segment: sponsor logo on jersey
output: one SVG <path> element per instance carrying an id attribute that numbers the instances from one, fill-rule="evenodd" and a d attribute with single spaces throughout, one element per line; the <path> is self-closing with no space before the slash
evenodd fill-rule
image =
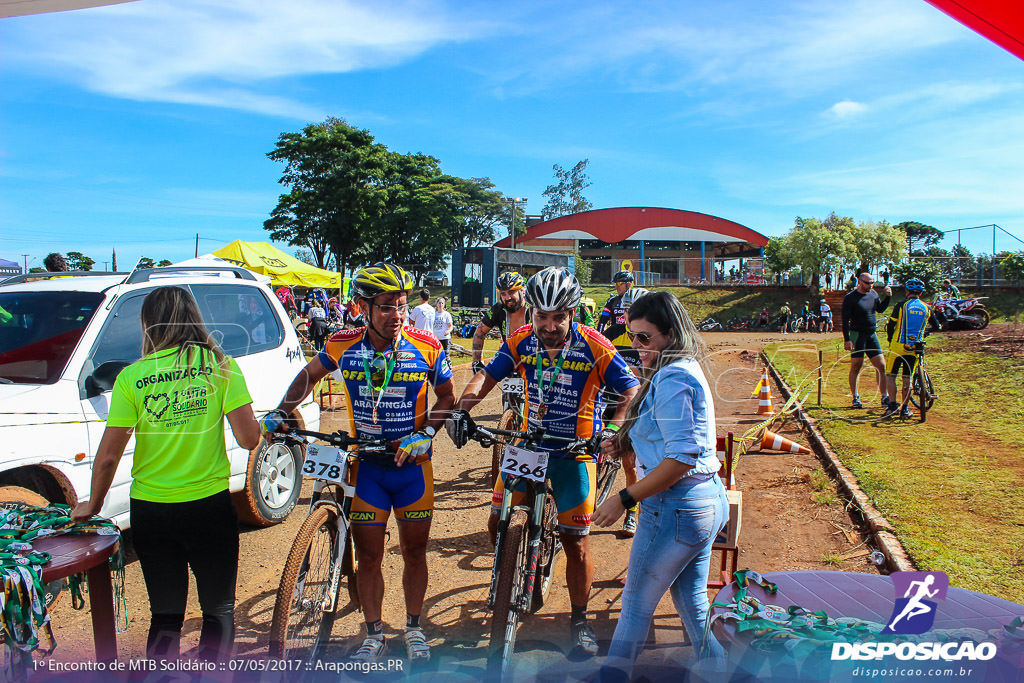
<path id="1" fill-rule="evenodd" d="M 349 520 L 355 522 L 365 522 L 374 521 L 376 517 L 376 513 L 373 511 L 350 511 L 349 516 Z"/>
<path id="2" fill-rule="evenodd" d="M 409 520 L 420 519 L 429 519 L 432 515 L 432 510 L 414 510 L 412 511 L 406 511 L 403 515 L 405 519 Z"/>

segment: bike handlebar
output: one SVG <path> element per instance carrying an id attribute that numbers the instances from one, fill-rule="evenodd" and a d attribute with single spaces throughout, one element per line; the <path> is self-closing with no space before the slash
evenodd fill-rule
<path id="1" fill-rule="evenodd" d="M 370 456 L 390 457 L 395 451 L 393 443 L 386 439 L 363 436 L 358 435 L 354 437 L 344 432 L 326 433 L 293 428 L 284 433 L 277 433 L 270 436 L 274 438 L 283 438 L 284 440 L 303 444 L 308 443 L 305 439 L 299 439 L 296 435 L 318 439 L 325 441 L 332 446 L 340 448 L 348 448 L 356 445 L 359 454 Z"/>
<path id="2" fill-rule="evenodd" d="M 522 440 L 531 446 L 535 446 L 539 441 L 544 441 L 565 444 L 565 448 L 559 451 L 572 452 L 584 451 L 595 453 L 600 442 L 600 432 L 589 439 L 577 437 L 573 438 L 547 435 L 544 427 L 540 426 L 528 431 L 488 428 L 478 425 L 471 437 L 485 447 L 490 447 L 500 442 L 498 437 Z"/>

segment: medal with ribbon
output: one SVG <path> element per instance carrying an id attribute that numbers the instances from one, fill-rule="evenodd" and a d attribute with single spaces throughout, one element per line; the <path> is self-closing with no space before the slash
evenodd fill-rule
<path id="1" fill-rule="evenodd" d="M 372 361 L 364 355 L 363 362 L 366 385 L 372 402 L 372 424 L 378 424 L 378 407 L 392 378 L 396 360 L 395 348 L 392 348 L 389 353 L 374 352 Z M 376 386 L 372 377 L 375 373 L 379 375 L 383 372 L 383 381 L 380 386 Z"/>
<path id="2" fill-rule="evenodd" d="M 543 362 L 547 355 L 543 345 L 538 337 L 538 349 L 535 372 L 538 395 L 538 405 L 537 412 L 538 418 L 543 419 L 547 411 L 547 406 L 545 402 L 545 394 L 550 391 L 555 383 L 565 361 L 565 354 L 572 336 L 571 329 L 555 362 L 545 370 Z M 544 385 L 545 379 L 549 380 L 545 389 Z"/>

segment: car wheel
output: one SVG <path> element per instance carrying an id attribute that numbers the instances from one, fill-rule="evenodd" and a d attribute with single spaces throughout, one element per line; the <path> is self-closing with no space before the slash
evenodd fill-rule
<path id="1" fill-rule="evenodd" d="M 240 521 L 247 524 L 264 527 L 283 522 L 294 508 L 300 492 L 302 481 L 301 469 L 302 455 L 300 447 L 263 441 L 250 455 L 245 488 L 233 495 Z"/>

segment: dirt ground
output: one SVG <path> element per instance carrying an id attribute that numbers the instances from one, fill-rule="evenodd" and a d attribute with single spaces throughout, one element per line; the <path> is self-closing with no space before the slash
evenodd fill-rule
<path id="1" fill-rule="evenodd" d="M 485 603 L 493 549 L 487 546 L 486 524 L 490 496 L 485 484 L 490 455 L 477 445 L 456 450 L 445 435 L 436 439 L 434 458 L 436 508 L 429 551 L 431 573 L 423 619 L 435 659 L 446 678 L 479 679 L 483 670 L 488 621 Z M 763 571 L 807 569 L 873 572 L 865 545 L 836 497 L 824 505 L 812 501 L 811 473 L 822 468 L 813 455 L 750 453 L 739 458 L 736 477 L 744 496 L 739 565 Z M 267 529 L 243 529 L 236 607 L 238 657 L 258 657 L 265 654 L 276 589 L 291 541 L 305 514 L 310 484 L 306 484 L 296 510 L 284 524 Z M 780 336 L 768 333 L 712 333 L 705 336 L 710 350 L 710 379 L 715 392 L 719 435 L 732 430 L 737 437 L 759 421 L 752 391 L 759 378 L 758 350 Z M 599 659 L 567 663 L 569 605 L 561 561 L 548 604 L 537 614 L 526 617 L 520 627 L 518 674 L 578 678 L 593 670 Z M 597 568 L 590 605 L 595 631 L 606 647 L 617 619 L 630 542 L 616 527 L 610 530 L 595 529 L 590 536 Z M 61 661 L 84 661 L 93 659 L 89 611 L 75 612 L 64 598 L 51 614 L 58 647 L 53 657 Z M 117 638 L 120 658 L 142 658 L 148 624 L 148 601 L 138 564 L 130 554 L 126 575 L 129 629 Z M 656 666 L 684 659 L 691 652 L 670 599 L 665 597 L 656 614 L 651 641 L 639 664 Z M 405 620 L 401 583 L 402 563 L 393 521 L 384 566 L 386 586 L 384 619 L 392 655 L 404 656 L 400 633 Z M 353 615 L 336 622 L 330 656 L 340 661 L 357 642 L 361 619 Z M 193 589 L 186 620 L 183 652 L 194 648 L 198 640 L 200 613 Z M 494 395 L 474 411 L 478 421 L 496 421 L 501 406 Z M 457 391 L 469 380 L 468 366 L 456 370 Z M 779 430 L 784 436 L 806 443 L 791 424 Z M 323 428 L 337 424 L 338 413 L 325 412 Z M 718 554 L 712 560 L 712 574 L 717 574 Z M 777 387 L 772 387 L 774 400 L 780 401 Z"/>

